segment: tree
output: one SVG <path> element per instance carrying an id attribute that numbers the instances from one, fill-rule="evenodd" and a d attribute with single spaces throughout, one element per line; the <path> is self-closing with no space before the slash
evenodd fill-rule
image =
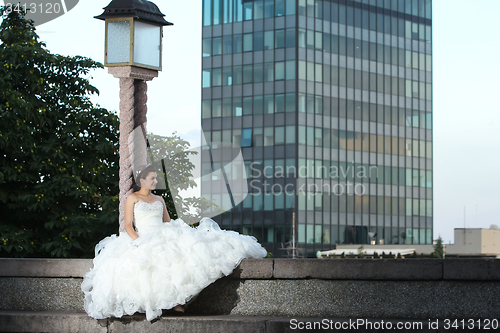
<path id="1" fill-rule="evenodd" d="M 183 190 L 194 188 L 197 186 L 193 174 L 196 166 L 191 162 L 190 157 L 198 154 L 196 150 L 191 150 L 189 142 L 182 139 L 174 132 L 171 136 L 167 137 L 151 134 L 148 135 L 149 155 L 150 160 L 156 165 L 162 168 L 163 174 L 158 177 L 160 182 L 167 185 L 166 190 L 155 190 L 156 193 L 162 195 L 166 203 L 170 217 L 174 219 L 181 218 L 184 222 L 191 223 L 199 221 L 203 215 L 202 213 L 212 206 L 217 208 L 216 204 L 202 197 L 196 197 L 182 198 L 179 192 Z M 178 212 L 173 202 L 177 203 Z M 167 178 L 167 182 L 163 181 Z"/>
<path id="2" fill-rule="evenodd" d="M 0 255 L 11 257 L 92 257 L 95 242 L 118 230 L 118 119 L 116 115 L 104 109 L 93 106 L 89 99 L 90 94 L 98 93 L 97 89 L 91 85 L 86 77 L 91 69 L 103 68 L 102 64 L 81 56 L 69 57 L 50 53 L 37 35 L 32 21 L 26 20 L 23 12 L 11 11 L 8 15 L 4 6 L 1 10 L 3 18 L 0 28 L 0 152 L 2 158 L 0 162 Z"/>
<path id="3" fill-rule="evenodd" d="M 435 245 L 434 246 L 434 250 L 433 255 L 436 257 L 441 259 L 444 258 L 444 254 L 445 254 L 444 250 L 443 241 L 441 237 L 442 236 L 439 236 Z"/>

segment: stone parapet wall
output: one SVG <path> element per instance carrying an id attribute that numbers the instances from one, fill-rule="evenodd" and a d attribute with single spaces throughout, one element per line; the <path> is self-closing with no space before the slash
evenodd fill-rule
<path id="1" fill-rule="evenodd" d="M 372 318 L 409 318 L 418 319 L 441 318 L 500 318 L 500 310 L 497 303 L 500 292 L 500 260 L 492 259 L 275 259 L 250 260 L 243 260 L 230 276 L 222 278 L 208 287 L 187 306 L 187 313 L 205 315 L 235 315 L 301 317 Z M 0 300 L 0 311 L 60 311 L 83 312 L 83 294 L 80 289 L 82 277 L 92 266 L 92 261 L 85 259 L 0 259 L 0 289 L 2 293 Z"/>

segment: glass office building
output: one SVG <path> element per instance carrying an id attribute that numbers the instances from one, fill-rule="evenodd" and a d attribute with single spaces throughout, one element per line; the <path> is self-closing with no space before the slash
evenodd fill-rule
<path id="1" fill-rule="evenodd" d="M 285 256 L 283 249 L 295 234 L 296 245 L 305 256 L 314 256 L 316 251 L 333 249 L 336 244 L 431 244 L 433 237 L 432 106 L 432 35 L 431 0 L 203 0 L 202 67 L 202 126 L 207 143 L 231 142 L 241 147 L 247 174 L 250 194 L 232 209 L 215 217 L 222 228 L 253 235 L 276 257 Z M 202 194 L 220 205 L 226 200 L 221 189 L 211 187 L 211 178 L 202 180 Z M 210 156 L 206 149 L 201 155 L 204 171 L 219 169 L 227 164 L 222 155 Z M 237 176 L 227 168 L 225 178 Z"/>

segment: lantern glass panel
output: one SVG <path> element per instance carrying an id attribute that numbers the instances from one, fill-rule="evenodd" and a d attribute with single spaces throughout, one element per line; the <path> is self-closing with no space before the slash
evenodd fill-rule
<path id="1" fill-rule="evenodd" d="M 161 41 L 161 27 L 149 24 L 139 21 L 134 21 L 134 63 L 139 64 L 156 67 L 160 67 Z"/>
<path id="2" fill-rule="evenodd" d="M 107 63 L 130 63 L 130 20 L 124 20 L 122 21 L 109 21 L 107 25 Z"/>

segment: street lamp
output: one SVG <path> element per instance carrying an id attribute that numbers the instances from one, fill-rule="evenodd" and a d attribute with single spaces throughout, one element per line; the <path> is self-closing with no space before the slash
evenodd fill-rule
<path id="1" fill-rule="evenodd" d="M 162 37 L 162 26 L 174 25 L 165 20 L 163 15 L 155 4 L 149 1 L 135 0 L 114 0 L 104 8 L 104 12 L 95 18 L 105 21 L 105 58 L 104 65 L 109 67 L 114 66 L 133 66 L 151 69 L 161 71 Z"/>
<path id="2" fill-rule="evenodd" d="M 133 172 L 141 165 L 146 164 L 147 158 L 146 150 L 147 144 L 146 138 L 147 90 L 147 82 L 157 77 L 162 68 L 162 26 L 174 25 L 164 19 L 164 15 L 154 3 L 144 0 L 112 0 L 104 9 L 103 13 L 95 18 L 105 21 L 105 46 L 104 65 L 108 68 L 108 72 L 120 80 L 120 124 L 119 153 L 120 157 L 119 186 L 120 191 L 119 196 L 119 232 L 125 232 L 124 221 L 124 212 L 126 197 L 132 192 Z M 142 130 L 136 131 L 137 126 Z"/>

